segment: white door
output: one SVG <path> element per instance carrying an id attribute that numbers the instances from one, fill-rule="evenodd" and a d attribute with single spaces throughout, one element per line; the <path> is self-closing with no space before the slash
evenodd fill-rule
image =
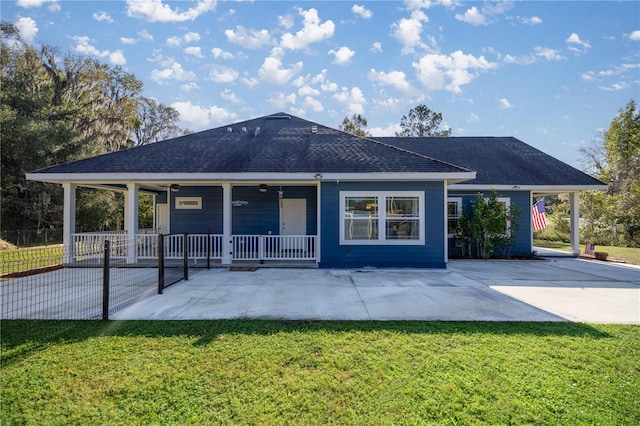
<path id="1" fill-rule="evenodd" d="M 306 199 L 282 199 L 280 211 L 280 235 L 306 235 Z"/>
<path id="2" fill-rule="evenodd" d="M 168 204 L 156 204 L 156 227 L 159 229 L 159 233 L 164 234 L 168 234 L 169 229 L 168 228 Z"/>

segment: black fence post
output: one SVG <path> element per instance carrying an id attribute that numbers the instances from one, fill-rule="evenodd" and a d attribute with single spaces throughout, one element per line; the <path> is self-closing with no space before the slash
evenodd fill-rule
<path id="1" fill-rule="evenodd" d="M 163 294 L 164 284 L 164 242 L 164 235 L 159 233 L 158 238 L 158 242 L 157 246 L 158 254 L 158 294 Z"/>
<path id="2" fill-rule="evenodd" d="M 211 238 L 210 230 L 208 230 L 207 235 L 207 269 L 210 269 L 211 248 Z"/>
<path id="3" fill-rule="evenodd" d="M 110 272 L 110 258 L 111 244 L 109 240 L 105 240 L 104 245 L 103 277 L 103 292 L 102 315 L 102 320 L 107 321 L 109 318 L 109 294 Z"/>
<path id="4" fill-rule="evenodd" d="M 184 281 L 188 281 L 189 277 L 188 266 L 188 233 L 184 232 L 183 245 L 183 257 L 184 277 Z"/>

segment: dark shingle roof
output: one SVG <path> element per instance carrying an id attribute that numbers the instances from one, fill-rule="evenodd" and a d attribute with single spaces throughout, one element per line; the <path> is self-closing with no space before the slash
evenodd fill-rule
<path id="1" fill-rule="evenodd" d="M 279 113 L 135 148 L 50 167 L 33 172 L 42 174 L 55 173 L 267 173 L 271 172 L 288 173 L 368 173 L 372 172 L 451 173 L 469 172 L 469 170 L 369 139 L 356 137 L 350 134 L 283 113 Z"/>
<path id="2" fill-rule="evenodd" d="M 397 137 L 375 137 L 374 139 L 390 145 L 409 150 L 477 171 L 476 179 L 464 182 L 464 184 L 503 185 L 538 185 L 542 186 L 569 185 L 604 185 L 600 181 L 545 153 L 513 137 L 441 137 L 419 138 Z"/>

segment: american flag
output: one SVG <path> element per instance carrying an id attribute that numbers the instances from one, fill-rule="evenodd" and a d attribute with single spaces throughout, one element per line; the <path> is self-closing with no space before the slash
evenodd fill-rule
<path id="1" fill-rule="evenodd" d="M 595 251 L 595 245 L 592 243 L 586 243 L 585 250 L 585 254 L 588 255 L 594 255 Z"/>
<path id="2" fill-rule="evenodd" d="M 545 204 L 543 199 L 541 199 L 532 206 L 532 220 L 533 230 L 537 231 L 545 229 L 547 225 Z"/>

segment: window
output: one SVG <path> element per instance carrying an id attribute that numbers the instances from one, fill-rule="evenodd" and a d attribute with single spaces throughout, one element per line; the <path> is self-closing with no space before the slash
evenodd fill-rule
<path id="1" fill-rule="evenodd" d="M 506 197 L 498 197 L 496 200 L 498 204 L 502 206 L 503 210 L 506 214 L 505 233 L 507 235 L 510 231 L 511 225 L 510 208 L 511 204 L 510 202 L 510 198 Z"/>
<path id="2" fill-rule="evenodd" d="M 381 192 L 363 191 L 361 192 L 340 192 L 341 212 L 340 235 L 340 244 L 424 244 L 424 225 L 423 192 Z"/>
<path id="3" fill-rule="evenodd" d="M 462 197 L 449 197 L 447 200 L 447 233 L 448 237 L 452 237 L 458 234 L 458 227 L 460 219 L 462 212 Z"/>

